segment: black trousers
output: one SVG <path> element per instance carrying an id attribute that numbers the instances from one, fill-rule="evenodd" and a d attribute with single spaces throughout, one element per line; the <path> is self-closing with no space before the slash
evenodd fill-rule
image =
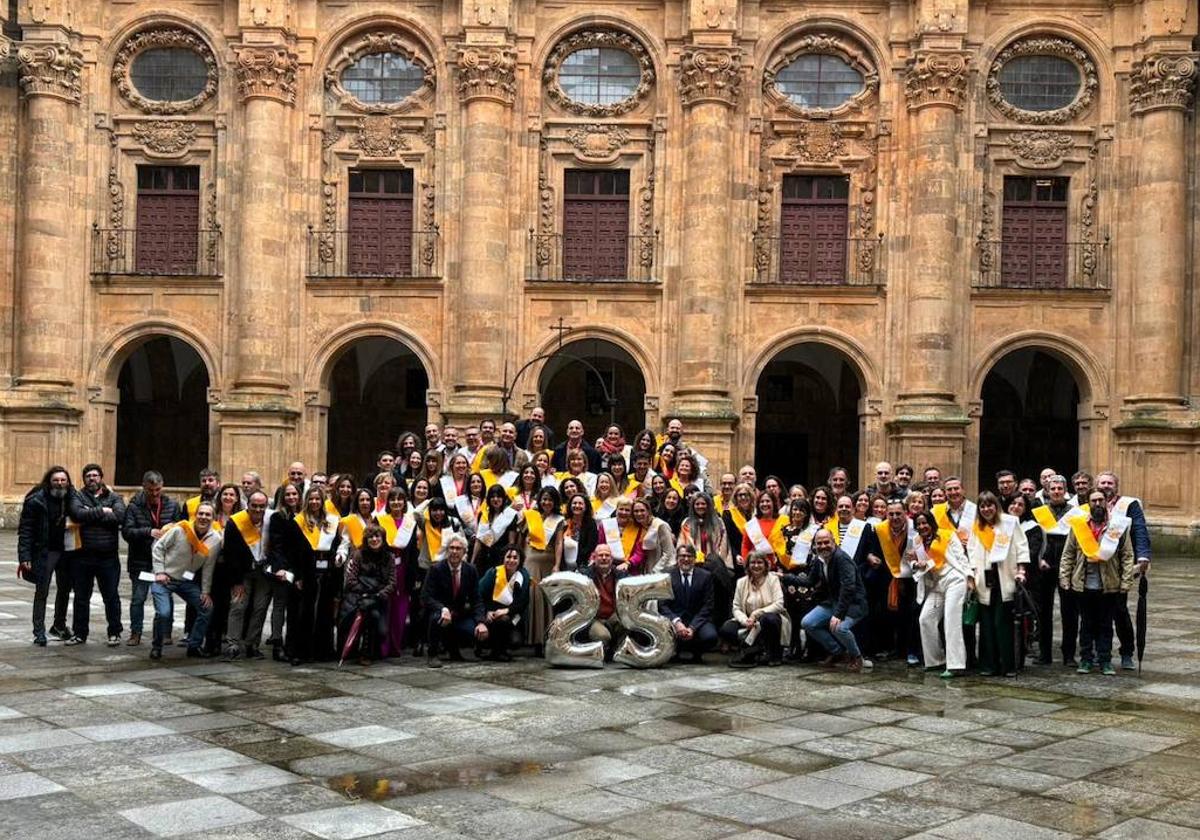
<path id="1" fill-rule="evenodd" d="M 1116 634 L 1119 640 L 1119 652 L 1122 657 L 1132 657 L 1135 652 L 1135 633 L 1128 606 L 1128 593 L 1121 593 L 1116 596 L 1114 607 L 1114 618 Z"/>
<path id="2" fill-rule="evenodd" d="M 72 628 L 74 635 L 86 640 L 89 634 L 90 614 L 90 601 L 94 586 L 98 586 L 104 603 L 108 635 L 120 635 L 123 630 L 121 619 L 121 606 L 118 589 L 121 571 L 119 561 L 115 553 L 105 556 L 83 551 L 77 557 L 74 581 L 75 605 Z"/>
<path id="3" fill-rule="evenodd" d="M 360 656 L 375 660 L 382 659 L 382 643 L 388 632 L 388 614 L 387 607 L 386 603 L 362 610 L 363 620 L 354 649 L 348 655 L 353 656 L 356 649 Z M 339 659 L 358 610 L 345 615 L 340 623 L 338 651 Z"/>
<path id="4" fill-rule="evenodd" d="M 1050 664 L 1053 660 L 1054 632 L 1054 607 L 1055 593 L 1058 593 L 1060 619 L 1062 627 L 1061 652 L 1064 661 L 1073 659 L 1076 653 L 1079 633 L 1079 618 L 1076 594 L 1068 590 L 1061 589 L 1058 584 L 1058 566 L 1052 566 L 1050 570 L 1042 571 L 1038 576 L 1034 594 L 1038 609 L 1039 625 L 1039 661 L 1043 664 Z"/>
<path id="5" fill-rule="evenodd" d="M 676 638 L 676 648 L 679 655 L 687 654 L 697 657 L 716 648 L 718 641 L 718 632 L 716 626 L 711 622 L 704 622 L 694 629 L 693 638 L 686 640 Z"/>
<path id="6" fill-rule="evenodd" d="M 474 643 L 475 622 L 472 616 L 466 616 L 452 619 L 448 625 L 443 626 L 440 621 L 440 613 L 430 613 L 427 625 L 428 645 L 428 654 L 435 657 L 443 646 L 452 655 L 459 655 L 462 646 L 473 647 Z"/>
<path id="7" fill-rule="evenodd" d="M 34 564 L 36 585 L 32 617 L 34 635 L 41 635 L 45 633 L 45 615 L 52 578 L 55 583 L 55 595 L 52 622 L 52 629 L 66 630 L 66 613 L 74 584 L 75 552 L 48 551 L 40 561 Z"/>
<path id="8" fill-rule="evenodd" d="M 510 617 L 504 616 L 487 623 L 489 633 L 487 645 L 494 655 L 499 655 L 507 653 L 512 644 L 514 628 Z"/>
<path id="9" fill-rule="evenodd" d="M 1114 622 L 1126 598 L 1126 593 L 1107 593 L 1097 590 L 1088 590 L 1078 594 L 1081 620 L 1080 644 L 1080 659 L 1101 665 L 1110 664 L 1112 657 L 1112 646 L 1114 631 Z"/>
<path id="10" fill-rule="evenodd" d="M 781 652 L 781 641 L 780 637 L 782 626 L 781 617 L 773 612 L 759 616 L 758 622 L 760 629 L 754 646 L 763 648 L 770 657 L 778 656 Z M 739 632 L 743 627 L 734 619 L 730 618 L 720 629 L 720 637 L 730 644 L 740 648 L 745 646 L 739 636 Z"/>

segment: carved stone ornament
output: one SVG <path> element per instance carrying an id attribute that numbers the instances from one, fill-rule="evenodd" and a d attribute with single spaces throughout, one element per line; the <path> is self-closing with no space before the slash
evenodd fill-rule
<path id="1" fill-rule="evenodd" d="M 1090 108 L 1094 101 L 1099 84 L 1096 66 L 1086 51 L 1069 39 L 1053 36 L 1035 36 L 1021 39 L 1006 47 L 993 62 L 989 70 L 986 85 L 987 96 L 990 104 L 1008 118 L 1016 122 L 1038 125 L 1059 125 L 1076 120 Z M 1004 99 L 1001 88 L 1000 73 L 1006 63 L 1017 56 L 1052 56 L 1065 59 L 1073 63 L 1079 71 L 1081 80 L 1079 91 L 1074 101 L 1063 108 L 1047 111 L 1030 111 L 1020 108 Z"/>
<path id="2" fill-rule="evenodd" d="M 234 47 L 236 59 L 234 66 L 238 82 L 239 95 L 243 101 L 254 98 L 267 98 L 290 104 L 295 100 L 295 79 L 298 63 L 296 55 L 283 46 L 255 45 L 239 45 Z"/>
<path id="3" fill-rule="evenodd" d="M 381 30 L 363 33 L 343 46 L 325 70 L 324 77 L 326 88 L 336 102 L 336 107 L 367 113 L 397 114 L 415 108 L 421 101 L 431 99 L 435 86 L 436 75 L 433 63 L 426 56 L 416 41 L 401 32 Z M 362 102 L 346 91 L 342 84 L 341 78 L 346 69 L 365 56 L 381 53 L 392 53 L 399 54 L 421 69 L 424 77 L 422 85 L 410 95 L 397 102 Z"/>
<path id="4" fill-rule="evenodd" d="M 1190 109 L 1194 100 L 1197 72 L 1197 57 L 1193 54 L 1158 54 L 1145 57 L 1134 63 L 1131 75 L 1130 91 L 1131 111 L 1136 114 L 1161 109 Z"/>
<path id="5" fill-rule="evenodd" d="M 20 88 L 26 97 L 49 96 L 59 98 L 78 104 L 81 98 L 81 73 L 83 65 L 82 54 L 61 42 L 35 45 L 23 45 L 18 49 L 17 56 Z"/>
<path id="6" fill-rule="evenodd" d="M 176 27 L 142 30 L 125 41 L 118 52 L 114 61 L 111 77 L 121 98 L 135 108 L 150 114 L 170 115 L 194 112 L 216 94 L 218 82 L 218 66 L 212 51 L 203 39 L 190 31 Z M 181 101 L 162 101 L 149 99 L 138 92 L 131 79 L 130 72 L 134 60 L 141 52 L 154 48 L 177 48 L 190 50 L 201 57 L 205 65 L 206 79 L 204 87 L 195 97 Z"/>
<path id="7" fill-rule="evenodd" d="M 408 150 L 410 146 L 402 128 L 394 117 L 373 115 L 361 118 L 357 125 L 357 133 L 350 141 L 350 148 L 361 151 L 365 157 L 391 157 L 401 150 Z"/>
<path id="8" fill-rule="evenodd" d="M 137 142 L 151 152 L 166 155 L 173 155 L 184 151 L 195 141 L 197 128 L 193 123 L 168 120 L 155 120 L 134 125 L 133 136 Z"/>
<path id="9" fill-rule="evenodd" d="M 679 87 L 683 106 L 688 107 L 705 102 L 714 102 L 735 108 L 741 95 L 741 50 L 736 48 L 697 46 L 684 48 L 680 58 Z"/>
<path id="10" fill-rule="evenodd" d="M 777 105 L 805 115 L 830 116 L 840 116 L 862 109 L 873 101 L 877 94 L 880 82 L 879 74 L 867 52 L 858 45 L 836 33 L 824 32 L 808 32 L 789 42 L 764 71 L 763 90 L 768 99 Z M 861 90 L 834 109 L 816 109 L 805 107 L 785 94 L 777 85 L 777 75 L 805 54 L 821 54 L 837 56 L 862 75 L 864 82 Z"/>
<path id="11" fill-rule="evenodd" d="M 842 128 L 839 123 L 828 121 L 804 121 L 797 126 L 797 133 L 792 145 L 792 149 L 796 156 L 805 162 L 830 162 L 845 154 L 846 150 L 842 134 Z"/>
<path id="12" fill-rule="evenodd" d="M 1008 140 L 1008 144 L 1018 159 L 1039 168 L 1056 167 L 1071 150 L 1074 144 L 1070 135 L 1060 132 L 1045 130 L 1036 130 L 1011 134 Z"/>
<path id="13" fill-rule="evenodd" d="M 4 64 L 12 56 L 13 46 L 12 41 L 0 33 L 0 65 Z"/>
<path id="14" fill-rule="evenodd" d="M 460 98 L 464 103 L 476 99 L 490 99 L 509 106 L 514 102 L 516 93 L 516 68 L 517 60 L 515 50 L 510 46 L 472 46 L 459 46 L 456 66 L 457 76 L 457 90 Z"/>
<path id="15" fill-rule="evenodd" d="M 648 52 L 639 40 L 626 33 L 609 29 L 586 29 L 571 34 L 557 43 L 548 56 L 542 77 L 547 98 L 557 106 L 568 112 L 582 116 L 599 117 L 611 117 L 626 113 L 637 107 L 647 96 L 655 81 L 654 65 Z M 609 48 L 622 50 L 632 55 L 640 68 L 641 76 L 637 87 L 629 97 L 619 102 L 608 104 L 594 104 L 575 101 L 564 92 L 559 82 L 559 74 L 562 63 L 570 55 L 579 50 L 589 48 Z"/>
<path id="16" fill-rule="evenodd" d="M 960 53 L 927 51 L 919 53 L 907 62 L 905 77 L 905 92 L 909 110 L 915 110 L 930 106 L 948 106 L 960 111 L 963 106 L 968 82 L 968 57 Z"/>
<path id="17" fill-rule="evenodd" d="M 629 130 L 616 126 L 597 124 L 591 124 L 570 129 L 566 134 L 567 139 L 577 151 L 577 156 L 594 162 L 614 160 L 621 147 L 629 141 Z"/>

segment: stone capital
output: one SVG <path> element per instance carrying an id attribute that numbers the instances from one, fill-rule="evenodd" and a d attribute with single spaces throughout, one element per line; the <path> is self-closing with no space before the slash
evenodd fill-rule
<path id="1" fill-rule="evenodd" d="M 968 70 L 969 64 L 968 56 L 959 52 L 921 51 L 907 61 L 905 73 L 905 94 L 910 112 L 934 106 L 949 107 L 959 112 L 964 104 L 969 78 Z"/>
<path id="2" fill-rule="evenodd" d="M 276 45 L 235 45 L 235 68 L 240 98 L 245 101 L 255 98 L 268 98 L 290 105 L 295 99 L 295 80 L 298 63 L 297 56 L 284 46 Z"/>
<path id="3" fill-rule="evenodd" d="M 12 55 L 13 49 L 13 42 L 2 34 L 0 34 L 0 65 L 2 65 L 8 61 Z"/>
<path id="4" fill-rule="evenodd" d="M 1163 109 L 1190 110 L 1193 103 L 1197 77 L 1197 55 L 1192 53 L 1163 53 L 1149 55 L 1135 62 L 1131 71 L 1130 94 L 1131 112 L 1136 115 Z"/>
<path id="5" fill-rule="evenodd" d="M 66 44 L 57 42 L 42 44 L 24 44 L 17 51 L 19 82 L 23 94 L 28 97 L 45 96 L 63 99 L 77 105 L 81 99 L 81 75 L 83 64 L 83 55 Z"/>
<path id="6" fill-rule="evenodd" d="M 705 102 L 712 102 L 735 108 L 741 96 L 742 70 L 741 66 L 742 52 L 739 48 L 733 47 L 686 46 L 681 54 L 678 82 L 682 103 L 686 109 Z"/>
<path id="7" fill-rule="evenodd" d="M 513 105 L 516 93 L 516 69 L 517 59 L 515 50 L 509 44 L 493 45 L 467 45 L 459 47 L 455 64 L 458 95 L 464 103 L 480 99 L 492 100 L 505 105 Z"/>

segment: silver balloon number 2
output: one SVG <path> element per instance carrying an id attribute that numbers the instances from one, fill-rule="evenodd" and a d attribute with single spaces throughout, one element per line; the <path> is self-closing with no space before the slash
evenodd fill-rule
<path id="1" fill-rule="evenodd" d="M 549 626 L 544 650 L 547 662 L 554 666 L 604 668 L 604 646 L 600 641 L 575 642 L 576 635 L 588 628 L 594 619 L 600 603 L 599 592 L 589 577 L 575 572 L 559 572 L 543 578 L 539 585 L 553 607 L 565 600 L 571 601 L 570 608 L 554 617 Z"/>
<path id="2" fill-rule="evenodd" d="M 546 660 L 554 666 L 603 668 L 604 652 L 602 642 L 577 642 L 574 637 L 587 630 L 595 618 L 600 602 L 599 593 L 590 577 L 574 572 L 559 572 L 544 578 L 539 585 L 553 607 L 565 600 L 570 601 L 570 608 L 554 617 L 548 629 L 545 650 Z M 669 621 L 647 605 L 652 600 L 669 598 L 673 595 L 669 576 L 664 573 L 626 578 L 618 581 L 616 588 L 616 609 L 618 618 L 627 631 L 635 631 L 649 639 L 649 645 L 640 643 L 631 635 L 627 635 L 614 657 L 615 661 L 637 668 L 657 667 L 669 661 L 675 651 L 675 638 Z"/>
<path id="3" fill-rule="evenodd" d="M 635 631 L 648 637 L 651 644 L 644 645 L 636 641 L 633 633 L 627 633 L 620 647 L 614 656 L 614 660 L 631 667 L 644 668 L 659 667 L 670 660 L 675 651 L 676 639 L 670 622 L 658 612 L 657 607 L 647 608 L 647 602 L 657 599 L 670 599 L 673 593 L 669 575 L 662 573 L 629 577 L 618 581 L 616 588 L 616 609 L 622 625 L 629 631 Z"/>

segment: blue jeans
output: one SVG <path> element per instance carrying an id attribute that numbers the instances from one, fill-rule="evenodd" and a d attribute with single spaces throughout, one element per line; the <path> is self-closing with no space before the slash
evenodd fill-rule
<path id="1" fill-rule="evenodd" d="M 188 640 L 188 649 L 200 647 L 203 642 L 211 614 L 211 606 L 205 607 L 201 605 L 202 591 L 196 581 L 177 580 L 172 579 L 165 584 L 156 582 L 152 584 L 150 590 L 154 602 L 155 614 L 153 633 L 153 648 L 161 649 L 164 636 L 169 633 L 173 617 L 172 595 L 177 595 L 187 604 L 194 607 L 197 612 L 197 617 Z"/>
<path id="2" fill-rule="evenodd" d="M 825 606 L 817 606 L 805 615 L 801 624 L 809 637 L 815 639 L 831 655 L 835 656 L 843 653 L 854 658 L 862 656 L 852 631 L 856 620 L 848 617 L 842 619 L 836 631 L 831 632 L 828 624 L 834 613 Z"/>
<path id="3" fill-rule="evenodd" d="M 140 635 L 143 631 L 145 603 L 150 592 L 151 582 L 139 579 L 134 575 L 131 579 L 131 592 L 129 606 L 129 614 L 130 632 Z"/>

